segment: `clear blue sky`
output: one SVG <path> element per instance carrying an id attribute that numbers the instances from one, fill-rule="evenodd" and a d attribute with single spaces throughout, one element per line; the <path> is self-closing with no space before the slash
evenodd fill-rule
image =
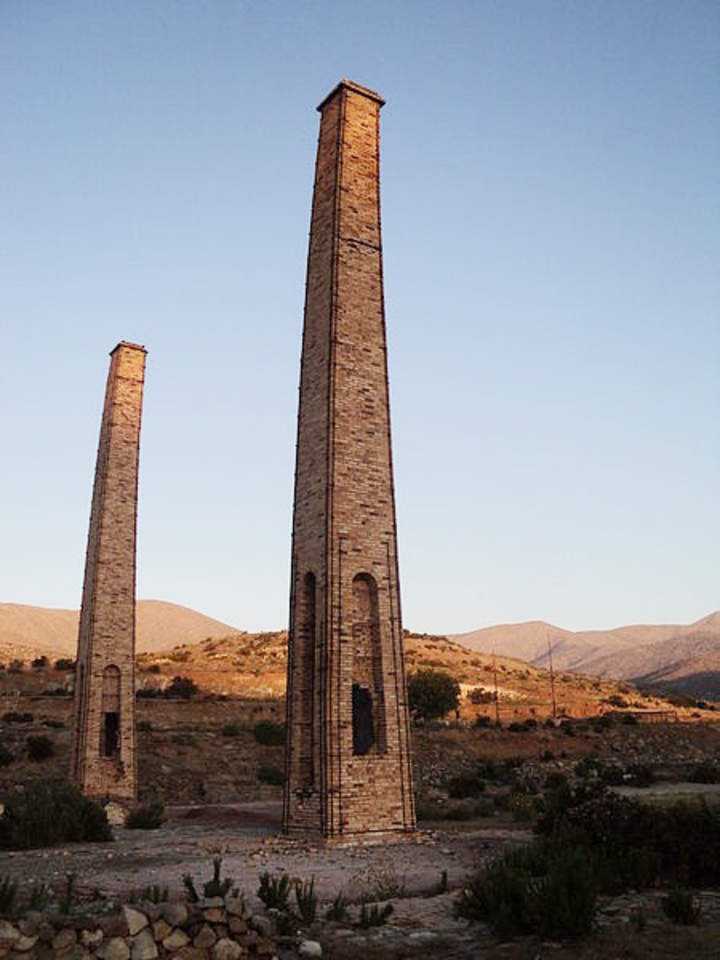
<path id="1" fill-rule="evenodd" d="M 180 602 L 245 629 L 278 628 L 287 621 L 291 505 L 303 291 L 319 102 L 342 75 L 379 90 L 388 100 L 382 114 L 382 202 L 399 541 L 405 625 L 413 630 L 453 631 L 540 617 L 570 628 L 607 627 L 628 622 L 690 622 L 720 607 L 720 276 L 718 251 L 720 192 L 720 7 L 715 2 L 558 2 L 398 2 L 175 0 L 3 0 L 0 4 L 0 289 L 2 445 L 0 480 L 0 600 L 63 607 L 79 606 L 94 462 L 109 350 L 122 338 L 144 343 L 149 350 L 141 457 L 138 595 Z"/>

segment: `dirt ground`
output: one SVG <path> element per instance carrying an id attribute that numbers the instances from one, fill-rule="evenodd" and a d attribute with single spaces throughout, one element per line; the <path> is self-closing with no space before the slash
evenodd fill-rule
<path id="1" fill-rule="evenodd" d="M 169 807 L 167 823 L 159 830 L 137 832 L 115 827 L 115 842 L 99 844 L 74 844 L 66 847 L 2 854 L 0 874 L 20 880 L 24 886 L 41 881 L 57 892 L 63 891 L 68 873 L 74 874 L 79 898 L 139 896 L 148 886 L 168 887 L 170 900 L 182 896 L 184 874 L 191 874 L 199 891 L 212 874 L 212 857 L 222 854 L 222 875 L 230 877 L 256 911 L 262 906 L 256 895 L 260 874 L 266 870 L 304 880 L 314 877 L 323 916 L 331 901 L 342 891 L 355 914 L 362 899 L 392 902 L 393 912 L 387 925 L 370 930 L 324 922 L 308 933 L 323 944 L 323 956 L 338 960 L 384 960 L 421 957 L 455 960 L 504 957 L 513 960 L 606 960 L 617 957 L 626 960 L 720 958 L 720 892 L 703 891 L 701 925 L 691 929 L 672 927 L 660 913 L 660 893 L 635 894 L 602 901 L 596 933 L 581 944 L 550 943 L 529 937 L 499 943 L 482 923 L 471 926 L 453 916 L 453 903 L 466 877 L 508 845 L 529 842 L 530 830 L 498 818 L 453 824 L 430 824 L 412 841 L 329 849 L 279 836 L 281 805 L 274 801 L 216 806 Z M 641 901 L 648 917 L 647 929 L 638 933 L 629 922 L 630 911 Z M 437 894 L 443 871 L 447 872 L 448 892 Z"/>

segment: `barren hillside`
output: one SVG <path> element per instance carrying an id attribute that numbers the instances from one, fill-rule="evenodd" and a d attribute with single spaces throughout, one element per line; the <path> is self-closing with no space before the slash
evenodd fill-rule
<path id="1" fill-rule="evenodd" d="M 23 659 L 45 655 L 51 657 L 74 656 L 76 651 L 79 611 L 55 609 L 8 603 L 2 603 L 0 607 L 0 658 L 6 660 L 18 658 Z M 156 600 L 140 600 L 137 606 L 137 652 L 165 649 L 181 643 L 195 643 L 207 637 L 225 636 L 233 632 L 234 628 L 183 606 Z"/>

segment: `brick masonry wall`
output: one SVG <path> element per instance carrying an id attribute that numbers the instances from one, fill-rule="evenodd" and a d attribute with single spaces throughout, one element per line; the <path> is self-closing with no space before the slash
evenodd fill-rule
<path id="1" fill-rule="evenodd" d="M 398 576 L 382 275 L 379 186 L 379 111 L 383 101 L 374 93 L 344 80 L 322 104 L 314 190 L 303 338 L 293 534 L 287 707 L 288 729 L 284 827 L 289 832 L 318 832 L 332 840 L 415 829 Z M 366 754 L 353 753 L 353 685 L 364 689 L 370 703 L 375 740 Z"/>
<path id="2" fill-rule="evenodd" d="M 122 342 L 112 351 L 97 457 L 79 631 L 74 705 L 72 775 L 86 794 L 133 802 L 137 791 L 137 766 L 135 724 L 135 569 L 139 441 L 146 351 L 138 345 Z M 105 713 L 119 713 L 116 755 L 103 756 Z"/>

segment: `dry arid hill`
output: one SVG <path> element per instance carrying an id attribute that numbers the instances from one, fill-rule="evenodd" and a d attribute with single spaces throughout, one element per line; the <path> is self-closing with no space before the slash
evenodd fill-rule
<path id="1" fill-rule="evenodd" d="M 141 654 L 138 658 L 137 684 L 140 689 L 150 693 L 164 689 L 176 675 L 193 679 L 202 692 L 233 698 L 278 698 L 284 696 L 286 680 L 287 631 L 257 634 L 243 633 L 175 647 L 171 650 Z M 495 717 L 495 707 L 492 697 L 497 684 L 500 717 L 505 723 L 533 716 L 541 718 L 552 714 L 552 695 L 549 671 L 514 658 L 475 653 L 446 637 L 405 632 L 404 643 L 408 674 L 424 668 L 443 669 L 459 682 L 462 693 L 462 716 L 469 720 L 481 714 Z M 670 705 L 662 697 L 645 696 L 629 686 L 612 681 L 558 672 L 554 680 L 558 711 L 577 717 L 595 715 L 621 705 L 643 709 L 669 709 Z"/>
<path id="2" fill-rule="evenodd" d="M 51 658 L 74 656 L 76 651 L 79 611 L 45 608 L 4 602 L 0 607 L 0 658 L 6 660 L 18 658 L 23 659 L 45 655 Z M 207 637 L 225 636 L 234 632 L 234 628 L 183 606 L 156 600 L 140 600 L 137 606 L 137 652 L 165 649 L 181 643 L 195 643 Z"/>
<path id="3" fill-rule="evenodd" d="M 694 696 L 720 698 L 720 611 L 689 625 L 636 625 L 620 627 L 612 630 L 571 632 L 540 621 L 491 627 L 457 635 L 453 639 L 473 650 L 509 654 L 539 666 L 548 666 L 548 640 L 552 651 L 553 664 L 556 669 L 668 687 Z"/>

